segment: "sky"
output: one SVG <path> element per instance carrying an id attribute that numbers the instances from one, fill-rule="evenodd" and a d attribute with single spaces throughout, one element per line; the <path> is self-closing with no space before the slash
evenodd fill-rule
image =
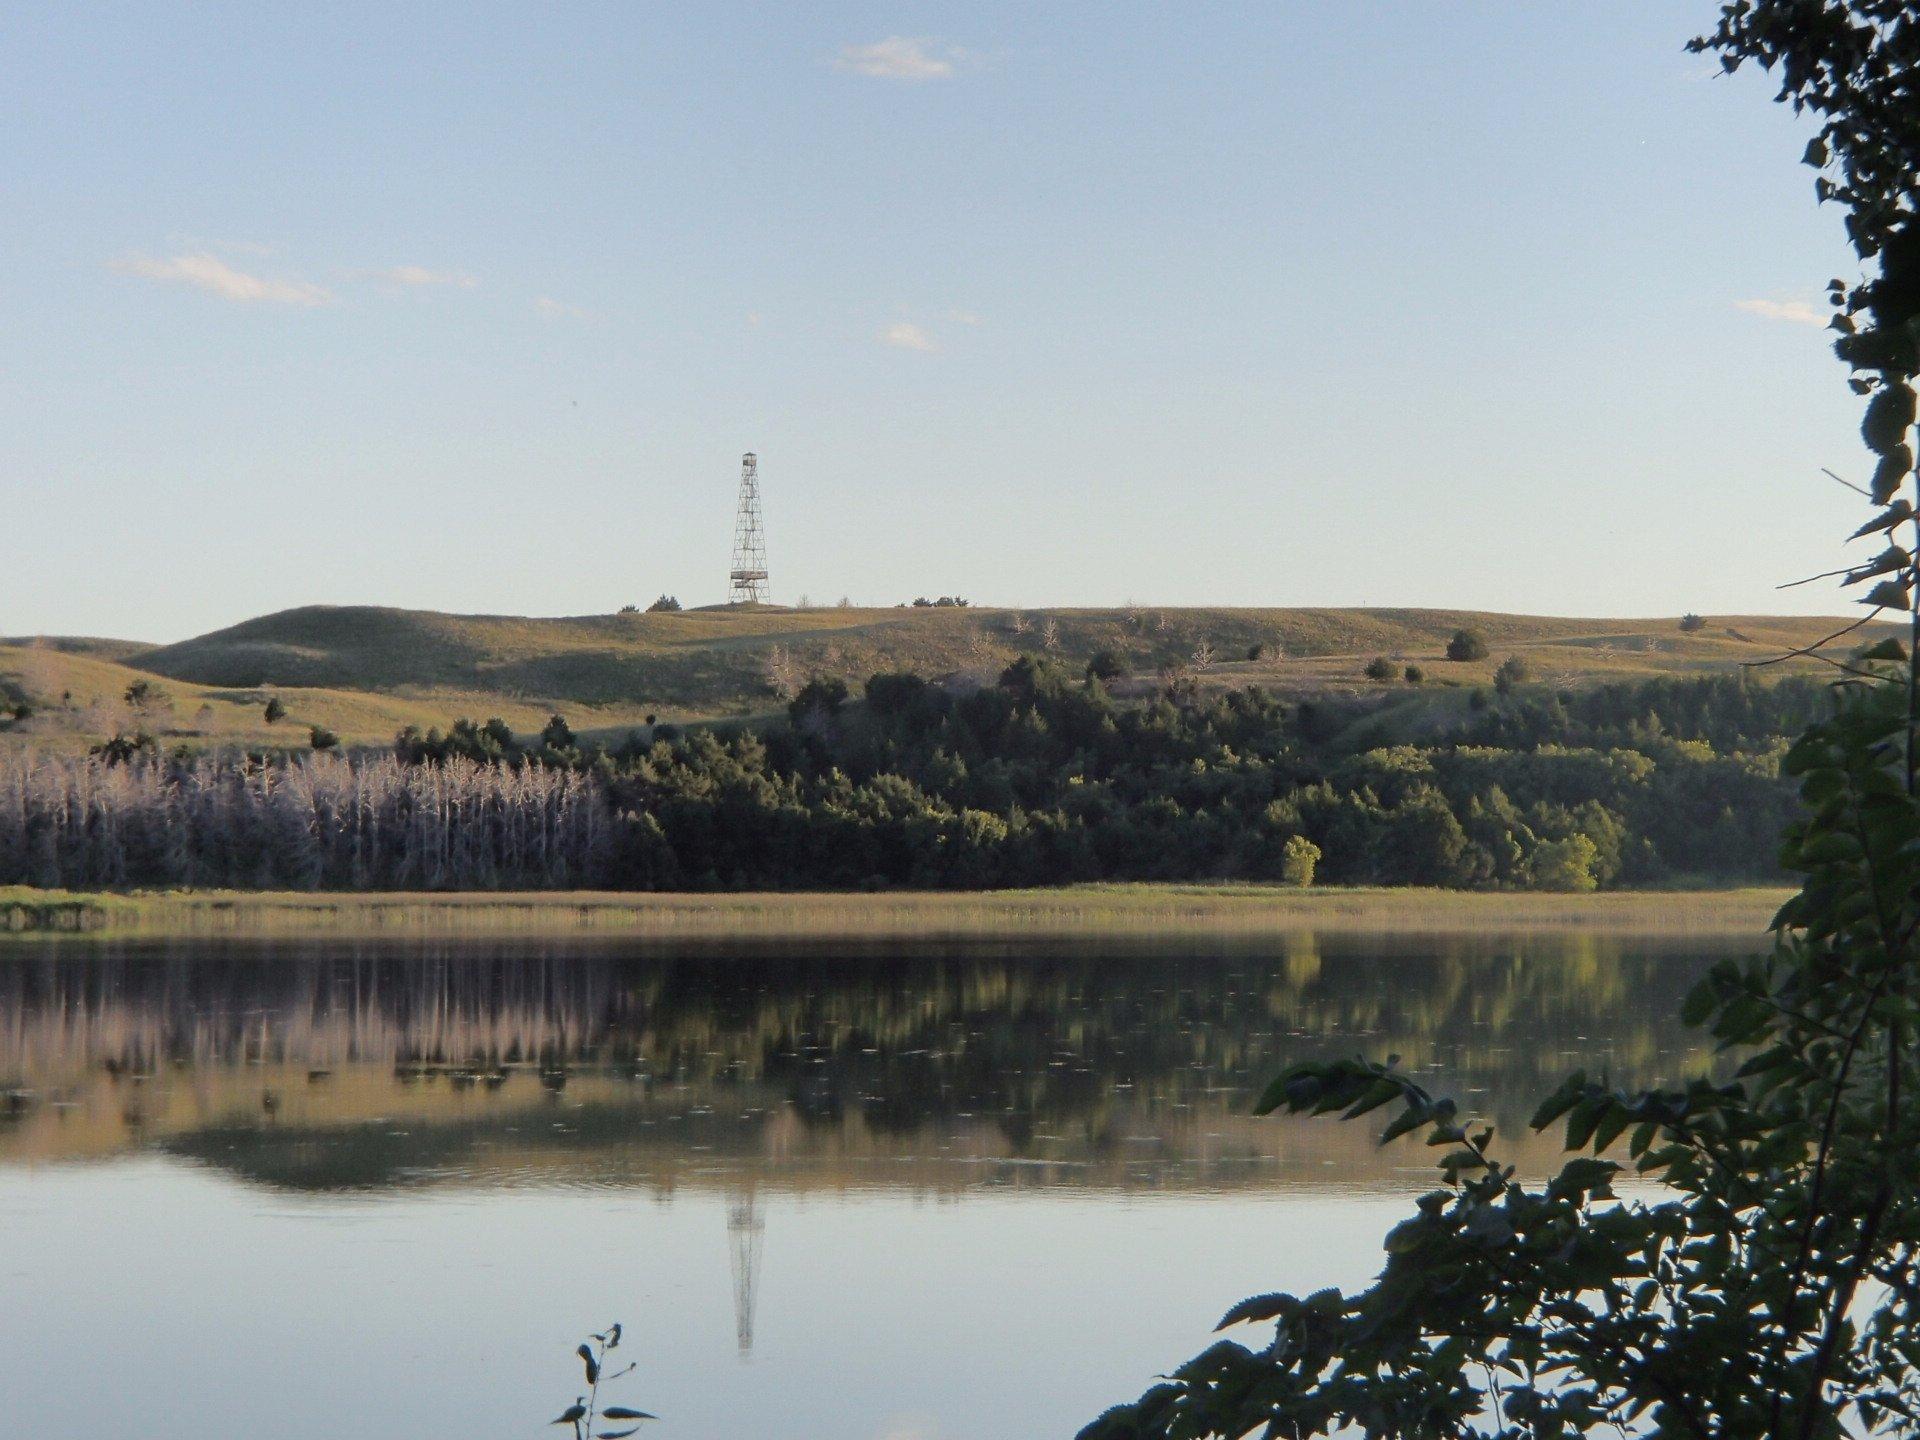
<path id="1" fill-rule="evenodd" d="M 1808 133 L 1758 72 L 1729 77 L 1682 47 L 1713 5 L 1066 4 L 42 4 L 0 9 L 0 631 L 175 640 L 292 605 L 365 603 L 498 614 L 596 614 L 672 592 L 690 606 L 723 601 L 741 452 L 759 453 L 773 599 L 880 604 L 955 592 L 987 605 L 1433 605 L 1569 615 L 1845 611 L 1836 591 L 1774 587 L 1839 563 L 1860 502 L 1819 472 L 1865 477 L 1858 408 L 1821 327 L 1825 281 L 1859 271 L 1799 157 Z"/>

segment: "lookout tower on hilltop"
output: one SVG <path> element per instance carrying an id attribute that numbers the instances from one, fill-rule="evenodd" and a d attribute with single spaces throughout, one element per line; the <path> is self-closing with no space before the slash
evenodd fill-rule
<path id="1" fill-rule="evenodd" d="M 762 603 L 766 600 L 767 570 L 756 455 L 749 451 L 743 456 L 730 575 L 729 604 Z"/>

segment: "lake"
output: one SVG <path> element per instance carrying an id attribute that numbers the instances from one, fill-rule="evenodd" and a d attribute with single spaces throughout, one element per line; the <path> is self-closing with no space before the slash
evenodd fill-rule
<path id="1" fill-rule="evenodd" d="M 538 1436 L 580 1389 L 574 1345 L 617 1319 L 639 1370 L 611 1398 L 661 1414 L 656 1440 L 1007 1440 L 1063 1436 L 1201 1347 L 1228 1304 L 1258 1290 L 1362 1284 L 1380 1265 L 1380 1236 L 1433 1180 L 1420 1144 L 1375 1147 L 1376 1124 L 1250 1117 L 1249 1098 L 1285 1063 L 1314 1056 L 1392 1054 L 1500 1125 L 1508 1153 L 1537 1174 L 1556 1154 L 1523 1126 L 1538 1097 L 1574 1065 L 1646 1084 L 1704 1065 L 1705 1049 L 1673 1019 L 1683 992 L 1711 959 L 1758 945 L 1559 934 L 1431 939 L 1302 936 L 1171 954 L 1044 951 L 649 953 L 615 943 L 219 944 L 9 943 L 0 954 L 0 1301 L 12 1322 L 0 1362 L 7 1431 L 353 1439 Z"/>

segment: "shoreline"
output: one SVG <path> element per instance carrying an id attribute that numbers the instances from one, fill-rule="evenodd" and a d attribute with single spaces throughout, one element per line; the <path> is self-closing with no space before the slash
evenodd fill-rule
<path id="1" fill-rule="evenodd" d="M 1758 941 L 1791 888 L 1761 887 L 1685 891 L 1477 892 L 1405 888 L 1294 888 L 1249 884 L 1138 883 L 981 892 L 291 892 L 191 891 L 74 892 L 0 886 L 0 943 L 8 937 L 197 938 L 611 937 L 649 943 L 748 941 L 905 943 L 936 942 L 1243 940 L 1302 933 L 1467 935 L 1517 931 L 1669 936 L 1750 934 Z"/>

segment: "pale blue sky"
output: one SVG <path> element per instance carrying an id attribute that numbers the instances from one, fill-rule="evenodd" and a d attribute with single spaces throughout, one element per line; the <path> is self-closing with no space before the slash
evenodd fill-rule
<path id="1" fill-rule="evenodd" d="M 361 602 L 509 613 L 595 613 L 671 590 L 691 605 L 722 599 L 739 452 L 760 452 L 774 597 L 883 603 L 956 590 L 983 602 L 1451 605 L 1570 614 L 1841 610 L 1832 591 L 1771 587 L 1833 563 L 1855 505 L 1818 467 L 1863 474 L 1855 404 L 1817 323 L 1826 278 L 1851 273 L 1836 212 L 1814 207 L 1801 124 L 1772 104 L 1764 76 L 1723 77 L 1681 47 L 1712 5 L 1030 4 L 746 6 L 700 5 L 7 5 L 0 28 L 0 629 L 177 638 L 293 604 Z"/>

